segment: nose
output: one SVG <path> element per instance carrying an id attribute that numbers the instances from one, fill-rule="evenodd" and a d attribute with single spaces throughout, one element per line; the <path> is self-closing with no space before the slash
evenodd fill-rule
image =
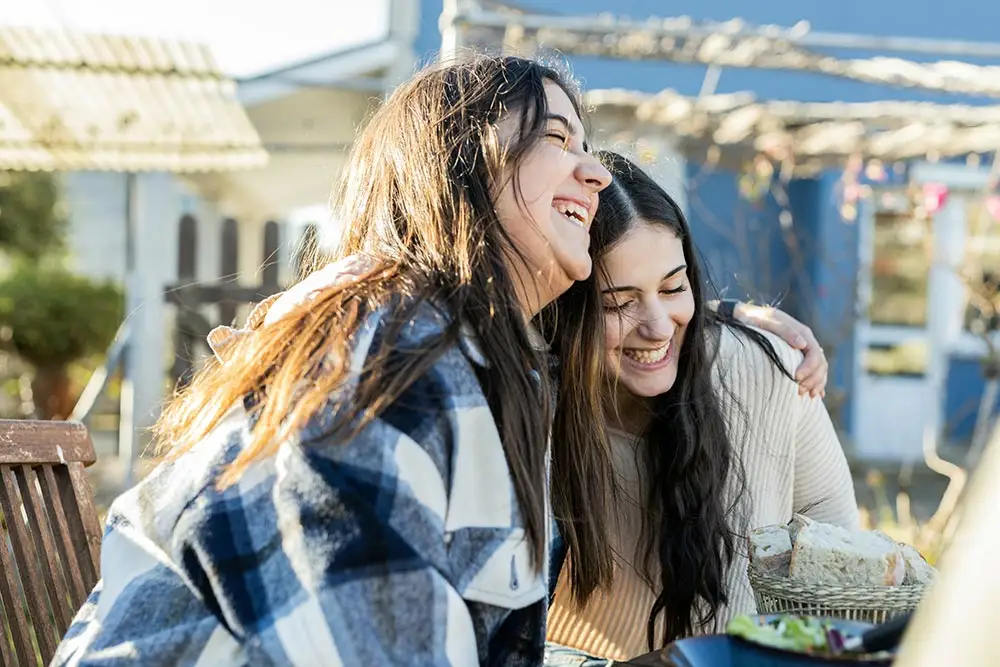
<path id="1" fill-rule="evenodd" d="M 668 308 L 662 302 L 658 301 L 649 305 L 644 310 L 638 331 L 642 337 L 652 341 L 666 341 L 672 337 L 676 329 L 676 324 Z"/>
<path id="2" fill-rule="evenodd" d="M 612 176 L 608 169 L 595 157 L 589 153 L 585 153 L 578 166 L 576 176 L 578 180 L 589 188 L 595 193 L 599 192 L 607 187 L 611 182 Z"/>

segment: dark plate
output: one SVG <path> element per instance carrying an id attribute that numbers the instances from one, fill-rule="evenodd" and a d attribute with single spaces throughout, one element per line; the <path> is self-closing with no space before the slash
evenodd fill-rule
<path id="1" fill-rule="evenodd" d="M 887 655 L 875 656 L 846 655 L 837 657 L 815 656 L 761 645 L 738 638 L 725 635 L 711 635 L 686 639 L 675 642 L 662 651 L 653 653 L 623 664 L 638 667 L 806 667 L 824 666 L 883 667 L 892 663 L 892 657 Z M 836 619 L 828 619 L 833 625 L 847 635 L 857 635 L 872 626 L 866 623 Z M 776 616 L 758 616 L 762 623 Z"/>

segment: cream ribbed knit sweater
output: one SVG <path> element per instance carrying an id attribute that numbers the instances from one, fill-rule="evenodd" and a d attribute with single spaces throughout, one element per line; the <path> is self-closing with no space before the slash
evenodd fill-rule
<path id="1" fill-rule="evenodd" d="M 796 384 L 778 372 L 760 347 L 729 328 L 723 328 L 715 376 L 740 403 L 738 408 L 723 389 L 719 392 L 733 445 L 741 454 L 750 502 L 749 528 L 789 521 L 794 511 L 815 505 L 805 513 L 814 519 L 853 527 L 859 522 L 852 481 L 843 451 L 822 401 L 798 396 Z M 633 567 L 641 523 L 641 512 L 636 500 L 645 496 L 635 456 L 636 438 L 625 433 L 612 432 L 616 471 L 626 493 L 619 507 L 619 523 L 612 531 L 617 564 L 611 590 L 594 594 L 584 609 L 577 609 L 571 600 L 566 565 L 560 575 L 555 598 L 548 617 L 548 640 L 598 656 L 622 660 L 647 653 L 646 622 L 656 595 Z M 746 573 L 745 543 L 740 542 L 740 551 L 727 576 L 730 605 L 720 611 L 718 624 L 721 629 L 734 614 L 755 612 L 755 603 Z M 788 369 L 794 372 L 802 356 L 775 336 L 766 334 Z"/>

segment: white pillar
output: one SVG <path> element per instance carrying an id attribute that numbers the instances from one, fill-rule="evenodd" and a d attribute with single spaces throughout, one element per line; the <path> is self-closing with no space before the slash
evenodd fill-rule
<path id="1" fill-rule="evenodd" d="M 291 217 L 280 224 L 279 247 L 278 259 L 279 263 L 278 279 L 280 285 L 287 286 L 295 282 L 296 275 L 293 269 L 293 260 L 298 247 L 298 241 L 301 235 L 302 226 Z"/>
<path id="2" fill-rule="evenodd" d="M 390 39 L 398 47 L 398 54 L 393 64 L 385 75 L 385 88 L 387 93 L 412 75 L 417 60 L 414 46 L 418 33 L 421 8 L 419 0 L 389 0 L 390 20 L 389 33 Z"/>
<path id="3" fill-rule="evenodd" d="M 177 239 L 176 233 L 180 210 L 172 175 L 165 173 L 148 173 L 134 176 L 132 239 L 134 254 L 133 269 L 126 280 L 126 316 L 130 324 L 129 346 L 126 355 L 127 386 L 131 385 L 131 412 L 133 419 L 131 433 L 121 432 L 120 456 L 134 464 L 142 450 L 149 441 L 149 429 L 157 418 L 164 394 L 167 364 L 166 309 L 163 298 L 164 288 L 176 273 Z M 132 481 L 130 466 L 127 473 L 127 483 Z M 128 411 L 127 403 L 122 409 Z"/>
<path id="4" fill-rule="evenodd" d="M 455 56 L 463 47 L 462 30 L 453 24 L 453 18 L 471 5 L 469 0 L 443 0 L 440 22 L 440 29 L 442 36 L 441 59 L 446 60 Z"/>
<path id="5" fill-rule="evenodd" d="M 928 362 L 927 377 L 929 401 L 923 413 L 925 421 L 926 437 L 932 437 L 940 447 L 945 424 L 945 399 L 950 358 L 948 352 L 952 343 L 961 331 L 963 319 L 965 286 L 958 272 L 965 258 L 966 243 L 965 226 L 966 199 L 953 194 L 942 209 L 935 214 L 933 221 L 934 246 L 928 286 L 928 319 L 927 328 Z M 911 459 L 918 459 L 920 452 L 911 452 Z"/>

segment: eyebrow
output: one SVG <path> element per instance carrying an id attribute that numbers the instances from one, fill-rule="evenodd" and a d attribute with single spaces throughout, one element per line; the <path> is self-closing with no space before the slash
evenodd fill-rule
<path id="1" fill-rule="evenodd" d="M 555 121 L 559 122 L 565 126 L 570 136 L 575 137 L 578 133 L 576 127 L 572 124 L 568 118 L 560 114 L 548 113 L 543 119 L 547 121 Z M 589 152 L 589 145 L 585 140 L 583 143 L 583 148 L 585 152 Z"/>
<path id="2" fill-rule="evenodd" d="M 639 288 L 632 286 L 615 286 L 602 290 L 601 294 L 606 294 L 626 292 L 639 291 Z M 661 280 L 661 282 L 667 280 L 687 268 L 687 264 L 682 264 L 665 274 Z"/>

